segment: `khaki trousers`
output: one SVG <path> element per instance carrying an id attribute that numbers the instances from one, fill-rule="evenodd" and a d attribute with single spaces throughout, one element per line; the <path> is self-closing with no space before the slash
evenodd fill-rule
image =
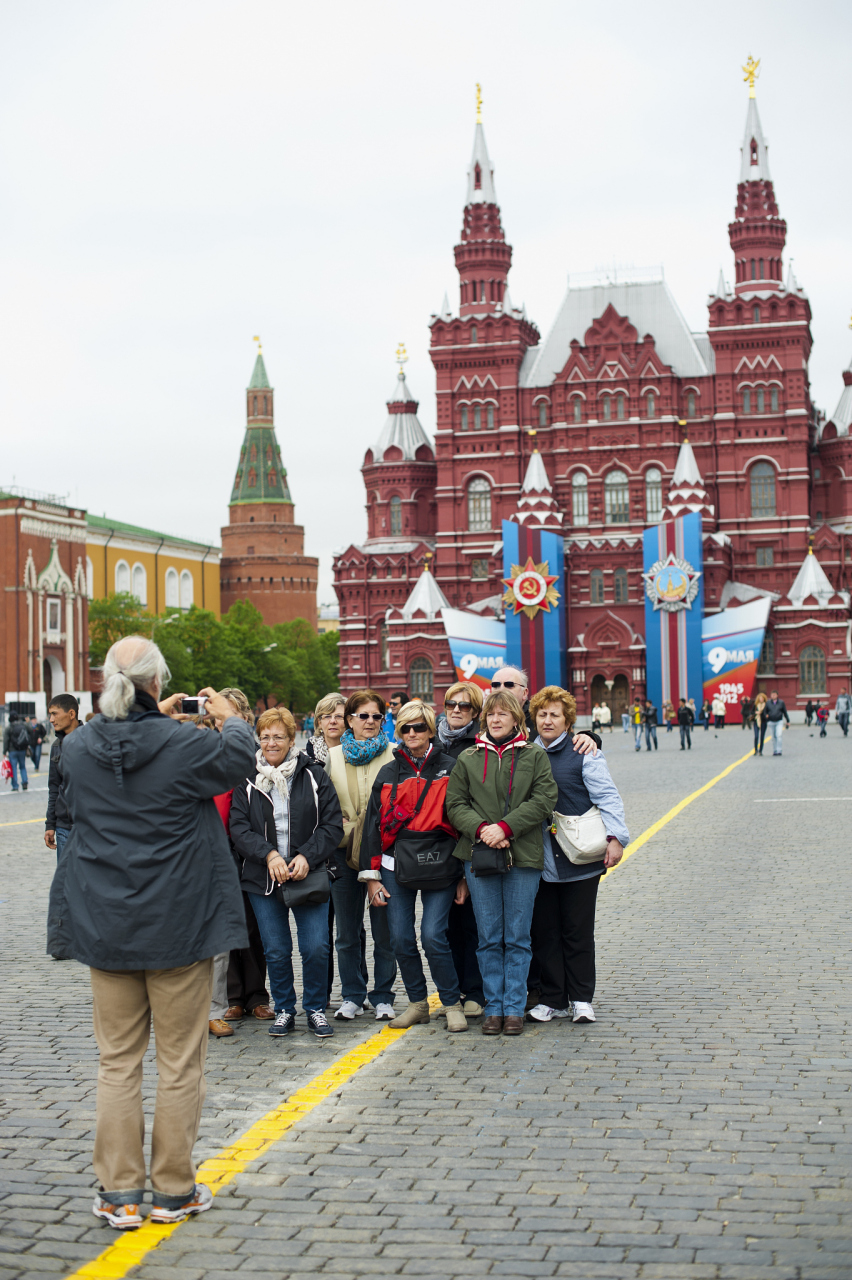
<path id="1" fill-rule="evenodd" d="M 196 1179 L 192 1151 L 197 1136 L 206 1089 L 204 1077 L 213 971 L 212 957 L 187 966 L 162 970 L 114 971 L 91 969 L 94 1030 L 100 1053 L 97 1096 L 97 1123 L 93 1162 L 96 1176 L 107 1195 L 133 1192 L 137 1203 L 146 1184 L 142 1095 L 143 1058 L 148 1045 L 153 1017 L 158 1081 L 151 1148 L 151 1184 L 156 1196 L 190 1196 Z"/>

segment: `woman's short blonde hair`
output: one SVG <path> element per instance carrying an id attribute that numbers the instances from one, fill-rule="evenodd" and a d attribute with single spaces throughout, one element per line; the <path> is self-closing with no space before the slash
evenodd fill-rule
<path id="1" fill-rule="evenodd" d="M 398 733 L 402 725 L 409 723 L 415 723 L 422 720 L 427 724 L 430 736 L 434 736 L 436 731 L 436 720 L 434 712 L 431 707 L 418 700 L 405 703 L 398 713 L 395 723 L 396 732 Z"/>
<path id="2" fill-rule="evenodd" d="M 487 717 L 494 709 L 502 709 L 508 711 L 512 716 L 518 729 L 526 740 L 529 736 L 529 732 L 521 703 L 512 693 L 505 690 L 495 690 L 488 694 L 484 701 L 481 712 L 480 723 L 483 730 L 487 729 Z"/>
<path id="3" fill-rule="evenodd" d="M 322 727 L 320 722 L 323 717 L 332 714 L 336 707 L 340 706 L 345 707 L 346 699 L 340 692 L 334 692 L 323 696 L 316 705 L 314 715 L 315 721 L 314 734 L 324 738 Z"/>
<path id="4" fill-rule="evenodd" d="M 474 716 L 478 716 L 482 708 L 483 700 L 483 692 L 479 687 L 471 683 L 460 682 L 451 686 L 446 692 L 444 701 L 454 698 L 458 699 L 462 695 L 468 697 L 471 704 Z"/>
<path id="5" fill-rule="evenodd" d="M 237 710 L 241 717 L 248 723 L 253 725 L 255 721 L 255 717 L 247 698 L 244 692 L 238 688 L 234 687 L 226 687 L 220 691 L 220 695 L 228 699 Z"/>
<path id="6" fill-rule="evenodd" d="M 291 740 L 295 741 L 297 730 L 294 718 L 290 711 L 283 707 L 276 707 L 263 712 L 257 721 L 256 730 L 258 737 L 266 730 L 280 726 Z"/>
<path id="7" fill-rule="evenodd" d="M 538 713 L 549 703 L 556 702 L 562 706 L 566 724 L 566 730 L 570 730 L 576 721 L 577 707 L 575 698 L 563 688 L 556 686 L 547 686 L 534 695 L 530 703 L 530 715 L 535 722 Z"/>

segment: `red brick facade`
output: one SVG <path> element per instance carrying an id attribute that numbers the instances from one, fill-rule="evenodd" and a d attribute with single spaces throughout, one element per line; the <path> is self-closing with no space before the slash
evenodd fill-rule
<path id="1" fill-rule="evenodd" d="M 425 691 L 424 660 L 431 663 L 436 700 L 455 676 L 437 626 L 403 624 L 401 611 L 426 556 L 434 548 L 435 582 L 453 607 L 482 606 L 499 594 L 502 569 L 501 521 L 518 517 L 521 488 L 533 448 L 539 448 L 565 535 L 570 684 L 582 714 L 604 698 L 614 709 L 645 690 L 642 530 L 659 519 L 671 493 L 681 443 L 688 435 L 704 489 L 705 607 L 710 612 L 764 593 L 775 596 L 759 685 L 779 688 L 792 710 L 819 693 L 833 697 L 850 678 L 848 578 L 852 572 L 852 369 L 844 375 L 845 397 L 827 424 L 813 407 L 808 378 L 811 312 L 807 297 L 783 262 L 786 226 L 777 208 L 756 102 L 750 99 L 734 219 L 727 230 L 734 255 L 733 288 L 721 279 L 708 301 L 708 332 L 691 333 L 660 272 L 573 280 L 546 340 L 511 300 L 507 280 L 511 262 L 481 124 L 477 124 L 460 243 L 454 248 L 461 290 L 457 313 L 446 302 L 431 322 L 431 355 L 436 372 L 437 428 L 433 453 L 425 436 L 414 453 L 395 447 L 389 427 L 362 467 L 368 494 L 368 539 L 335 557 L 335 583 L 341 609 L 341 688 L 369 682 L 386 691 L 409 682 L 411 670 Z M 793 605 L 788 598 L 811 541 L 832 593 Z M 388 505 L 397 498 L 406 514 L 391 537 Z"/>

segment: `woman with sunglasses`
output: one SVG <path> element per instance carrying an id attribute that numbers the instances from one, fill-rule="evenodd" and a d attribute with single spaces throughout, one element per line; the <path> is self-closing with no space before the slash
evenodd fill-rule
<path id="1" fill-rule="evenodd" d="M 534 903 L 544 865 L 542 823 L 551 817 L 559 794 L 545 751 L 531 744 L 522 705 L 513 694 L 503 689 L 487 695 L 480 719 L 481 730 L 473 747 L 462 752 L 450 777 L 447 794 L 447 815 L 460 835 L 455 855 L 464 861 L 480 939 L 478 955 L 486 999 L 482 1032 L 488 1035 L 518 1035 L 523 1032 L 531 949 L 530 930 Z M 482 869 L 477 875 L 471 866 L 474 851 Z M 488 862 L 492 863 L 493 874 L 484 874 Z M 497 863 L 502 861 L 504 870 L 497 871 Z"/>
<path id="2" fill-rule="evenodd" d="M 372 907 L 369 913 L 373 945 L 373 988 L 368 993 L 366 980 L 362 971 L 360 942 L 367 888 L 358 878 L 361 839 L 373 785 L 380 770 L 395 758 L 383 726 L 386 706 L 383 698 L 371 689 L 363 688 L 352 692 L 343 708 L 346 726 L 339 745 L 330 748 L 326 767 L 343 811 L 344 835 L 339 847 L 331 889 L 336 925 L 336 951 L 342 991 L 342 1002 L 334 1015 L 335 1019 L 349 1021 L 362 1014 L 365 1000 L 369 999 L 379 1021 L 390 1021 L 394 1015 L 394 983 L 396 976 L 396 964 L 391 943 L 386 912 Z"/>
<path id="3" fill-rule="evenodd" d="M 409 1000 L 408 1008 L 389 1024 L 395 1028 L 406 1028 L 430 1021 L 426 979 L 418 946 L 416 914 L 418 892 L 421 898 L 420 941 L 447 1017 L 447 1031 L 460 1033 L 469 1029 L 459 997 L 458 979 L 447 937 L 447 921 L 451 903 L 464 901 L 468 896 L 461 865 L 452 855 L 458 836 L 446 815 L 446 788 L 455 761 L 434 741 L 436 725 L 433 710 L 419 701 L 410 701 L 398 713 L 394 728 L 400 745 L 396 747 L 393 762 L 384 766 L 375 779 L 366 819 L 360 857 L 360 880 L 365 883 L 372 907 L 386 912 L 392 943 Z M 412 888 L 397 879 L 397 841 L 414 833 L 426 836 L 417 846 L 447 859 L 438 864 L 435 888 Z"/>

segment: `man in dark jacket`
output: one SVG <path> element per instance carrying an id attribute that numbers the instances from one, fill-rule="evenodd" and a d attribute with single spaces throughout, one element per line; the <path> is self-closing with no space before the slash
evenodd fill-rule
<path id="1" fill-rule="evenodd" d="M 25 720 L 18 713 L 12 712 L 4 732 L 3 741 L 3 750 L 10 762 L 12 769 L 11 781 L 13 791 L 18 791 L 18 774 L 20 773 L 21 786 L 25 792 L 28 787 L 28 779 L 26 767 L 26 757 L 31 744 L 30 732 Z"/>
<path id="2" fill-rule="evenodd" d="M 46 815 L 44 839 L 47 847 L 57 852 L 57 861 L 61 856 L 71 828 L 71 819 L 64 794 L 61 769 L 61 754 L 64 740 L 79 727 L 78 713 L 79 707 L 77 699 L 72 694 L 59 694 L 52 700 L 48 710 L 49 718 L 56 735 L 49 757 L 48 788 L 49 795 Z"/>
<path id="3" fill-rule="evenodd" d="M 40 770 L 40 764 L 44 741 L 47 735 L 47 731 L 44 725 L 35 717 L 31 717 L 29 728 L 31 737 L 31 755 L 33 763 L 33 771 L 38 774 Z"/>
<path id="4" fill-rule="evenodd" d="M 651 741 L 653 738 L 654 750 L 658 749 L 657 735 L 658 717 L 658 713 L 656 708 L 650 700 L 646 700 L 643 718 L 645 730 L 646 750 L 651 751 Z"/>
<path id="5" fill-rule="evenodd" d="M 791 722 L 784 701 L 779 699 L 777 691 L 773 689 L 765 708 L 765 713 L 768 731 L 773 741 L 773 756 L 782 756 L 782 738 L 785 722 L 788 727 Z"/>
<path id="6" fill-rule="evenodd" d="M 151 1144 L 152 1222 L 174 1223 L 212 1206 L 211 1190 L 196 1183 L 192 1153 L 205 1093 L 204 1074 L 214 955 L 248 944 L 236 867 L 213 798 L 244 780 L 254 763 L 254 734 L 227 699 L 206 688 L 207 712 L 223 720 L 222 733 L 190 733 L 170 717 L 183 694 L 157 703 L 169 670 L 155 643 L 130 636 L 113 645 L 104 662 L 100 713 L 63 742 L 62 774 L 72 829 L 51 888 L 48 949 L 90 965 L 95 1033 L 100 1052 L 94 1168 L 101 1185 L 92 1211 L 118 1229 L 138 1227 L 146 1177 L 143 1149 L 142 1064 L 154 1017 L 159 1081 Z"/>
<path id="7" fill-rule="evenodd" d="M 691 749 L 691 731 L 694 721 L 694 716 L 691 709 L 684 698 L 680 698 L 677 715 L 679 727 L 681 743 L 680 750 Z"/>

